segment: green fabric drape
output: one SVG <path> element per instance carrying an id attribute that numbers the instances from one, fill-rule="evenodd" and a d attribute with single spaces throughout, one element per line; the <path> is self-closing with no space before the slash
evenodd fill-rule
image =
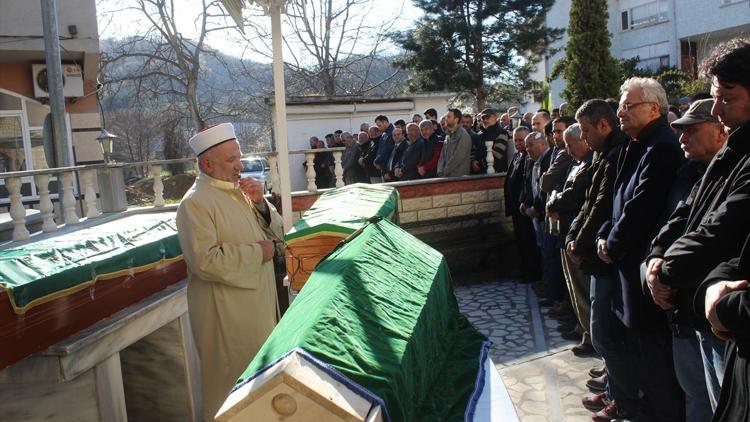
<path id="1" fill-rule="evenodd" d="M 175 214 L 169 213 L 136 214 L 88 228 L 75 231 L 17 247 L 0 251 L 0 284 L 9 290 L 17 312 L 38 300 L 44 300 L 85 283 L 91 283 L 99 276 L 137 269 L 163 260 L 179 257 L 182 253 L 177 237 Z"/>
<path id="2" fill-rule="evenodd" d="M 293 227 L 285 237 L 286 242 L 290 242 L 323 232 L 340 235 L 345 237 L 363 226 L 369 218 L 377 215 L 388 219 L 397 211 L 399 195 L 397 190 L 391 187 L 365 184 L 354 184 L 344 187 L 329 191 L 320 196 L 313 205 Z"/>
<path id="3" fill-rule="evenodd" d="M 459 311 L 447 265 L 442 255 L 389 221 L 383 220 L 369 225 L 358 235 L 333 252 L 312 274 L 306 285 L 238 382 L 243 381 L 296 347 L 302 348 L 383 399 L 393 421 L 462 420 L 479 370 L 479 356 L 485 337 L 475 330 Z"/>

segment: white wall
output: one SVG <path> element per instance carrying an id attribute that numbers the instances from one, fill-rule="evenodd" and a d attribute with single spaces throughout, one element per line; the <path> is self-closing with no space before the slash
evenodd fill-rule
<path id="1" fill-rule="evenodd" d="M 74 24 L 77 28 L 76 38 L 61 41 L 61 46 L 70 51 L 94 53 L 99 53 L 99 44 L 95 0 L 57 0 L 58 32 L 61 37 L 69 37 L 68 26 Z M 0 8 L 0 35 L 22 36 L 43 36 L 43 31 L 40 0 L 2 0 Z M 0 45 L 0 50 L 37 51 L 44 51 L 43 38 L 13 40 L 0 37 L 3 41 Z"/>

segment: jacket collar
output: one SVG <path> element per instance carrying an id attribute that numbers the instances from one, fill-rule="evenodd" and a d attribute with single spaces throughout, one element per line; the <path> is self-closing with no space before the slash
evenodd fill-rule
<path id="1" fill-rule="evenodd" d="M 668 121 L 666 116 L 660 116 L 660 117 L 646 125 L 638 134 L 633 140 L 639 141 L 646 142 L 650 141 L 652 137 L 656 135 L 661 129 L 668 125 Z"/>
<path id="2" fill-rule="evenodd" d="M 746 123 L 738 128 L 731 132 L 727 141 L 727 147 L 742 154 L 750 153 L 750 122 L 746 122 Z"/>
<path id="3" fill-rule="evenodd" d="M 198 177 L 198 182 L 204 183 L 220 190 L 229 191 L 234 191 L 239 190 L 235 183 L 225 181 L 213 178 L 206 174 L 201 171 Z"/>
<path id="4" fill-rule="evenodd" d="M 622 132 L 619 128 L 614 128 L 612 132 L 608 136 L 605 140 L 604 144 L 604 148 L 601 152 L 604 154 L 606 154 L 614 148 L 618 146 L 623 144 L 627 138 L 627 135 Z"/>

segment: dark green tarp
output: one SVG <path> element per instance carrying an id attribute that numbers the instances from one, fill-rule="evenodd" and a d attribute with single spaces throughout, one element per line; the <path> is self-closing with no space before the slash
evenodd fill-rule
<path id="1" fill-rule="evenodd" d="M 386 186 L 363 184 L 355 184 L 328 191 L 319 197 L 313 205 L 293 227 L 284 238 L 289 243 L 311 236 L 326 233 L 345 237 L 362 227 L 370 217 L 377 216 L 389 219 L 397 211 L 399 195 L 397 189 Z"/>
<path id="2" fill-rule="evenodd" d="M 133 270 L 168 259 L 179 257 L 182 253 L 177 236 L 175 212 L 136 214 L 98 225 L 0 251 L 0 285 L 10 290 L 16 312 L 22 312 L 27 305 L 53 298 L 88 283 L 100 276 Z"/>
<path id="3" fill-rule="evenodd" d="M 242 382 L 297 347 L 302 348 L 355 382 L 383 399 L 391 419 L 395 421 L 412 421 L 463 420 L 465 410 L 476 381 L 480 363 L 480 353 L 485 339 L 459 312 L 448 268 L 442 255 L 389 221 L 383 220 L 368 226 L 358 235 L 333 252 L 316 270 L 238 382 Z"/>

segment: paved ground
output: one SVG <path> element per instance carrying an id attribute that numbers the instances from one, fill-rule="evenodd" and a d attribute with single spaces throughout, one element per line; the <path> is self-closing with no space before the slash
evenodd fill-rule
<path id="1" fill-rule="evenodd" d="M 576 358 L 569 350 L 576 343 L 563 340 L 556 331 L 557 321 L 547 316 L 547 308 L 539 308 L 537 298 L 531 286 L 507 281 L 474 284 L 454 289 L 461 309 L 480 331 L 487 335 L 492 342 L 491 355 L 510 394 L 522 422 L 563 421 L 569 422 L 590 421 L 590 413 L 580 405 L 581 396 L 589 393 L 584 384 L 588 377 L 587 372 L 593 366 L 601 364 L 598 358 Z M 479 280 L 466 280 L 473 283 Z"/>

